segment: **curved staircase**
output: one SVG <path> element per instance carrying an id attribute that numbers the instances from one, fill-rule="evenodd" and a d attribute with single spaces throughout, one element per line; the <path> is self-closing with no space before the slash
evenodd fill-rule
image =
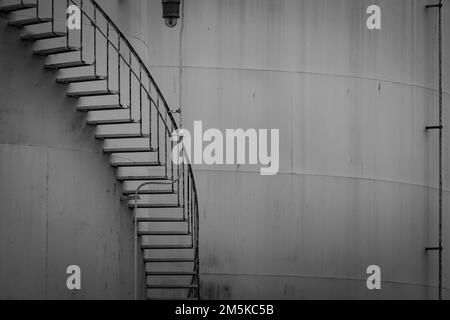
<path id="1" fill-rule="evenodd" d="M 67 86 L 68 98 L 78 99 L 78 111 L 87 113 L 87 123 L 96 127 L 95 137 L 104 141 L 103 151 L 110 155 L 110 165 L 116 169 L 117 179 L 123 186 L 123 199 L 134 212 L 136 233 L 136 243 L 143 251 L 143 261 L 136 261 L 144 265 L 147 299 L 199 299 L 199 229 L 197 193 L 191 165 L 173 165 L 171 159 L 171 152 L 176 142 L 172 141 L 172 133 L 179 128 L 171 110 L 146 66 L 128 40 L 95 0 L 0 0 L 0 15 L 8 20 L 9 26 L 23 29 L 21 40 L 34 43 L 33 49 L 35 55 L 46 57 L 45 68 L 54 70 L 57 82 Z M 81 11 L 81 29 L 70 30 L 66 22 L 68 18 L 67 8 L 75 4 Z M 140 295 L 135 283 L 136 298 Z"/>

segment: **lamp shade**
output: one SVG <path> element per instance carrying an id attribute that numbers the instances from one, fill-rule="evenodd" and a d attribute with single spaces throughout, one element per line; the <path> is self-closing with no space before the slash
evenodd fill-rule
<path id="1" fill-rule="evenodd" d="M 163 12 L 163 18 L 165 19 L 169 18 L 173 18 L 177 19 L 180 18 L 180 4 L 181 0 L 162 0 Z"/>

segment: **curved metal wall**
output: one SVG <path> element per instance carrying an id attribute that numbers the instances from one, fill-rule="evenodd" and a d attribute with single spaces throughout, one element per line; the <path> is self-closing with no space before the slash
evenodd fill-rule
<path id="1" fill-rule="evenodd" d="M 280 128 L 281 173 L 274 177 L 261 177 L 256 167 L 196 167 L 201 209 L 201 265 L 203 298 L 436 298 L 437 256 L 424 253 L 424 247 L 436 243 L 437 228 L 437 136 L 424 131 L 424 126 L 435 123 L 437 113 L 437 61 L 436 14 L 424 9 L 427 0 L 368 1 L 364 0 L 206 0 L 184 1 L 184 21 L 171 30 L 162 23 L 160 1 L 99 1 L 147 59 L 156 78 L 172 106 L 183 106 L 185 127 L 190 128 L 194 120 L 203 120 L 205 128 Z M 6 298 L 130 298 L 132 294 L 132 255 L 131 221 L 120 204 L 113 172 L 84 122 L 49 71 L 42 71 L 42 61 L 30 54 L 19 40 L 18 32 L 0 20 L 0 83 L 2 87 L 0 127 L 1 191 L 0 240 L 0 296 Z M 86 270 L 85 289 L 79 296 L 65 291 L 65 266 L 78 263 Z M 370 31 L 365 28 L 365 9 L 373 2 L 381 6 L 383 31 Z M 377 263 L 382 269 L 382 290 L 376 292 L 365 289 L 366 266 Z M 449 61 L 449 33 L 445 31 L 445 66 Z M 449 72 L 446 67 L 444 104 L 448 104 Z M 444 170 L 445 200 L 448 196 L 449 170 Z M 446 132 L 445 163 L 449 163 L 447 150 L 449 137 Z M 444 8 L 444 21 L 448 20 L 450 8 Z M 449 286 L 448 274 L 444 273 L 444 288 Z M 444 270 L 448 269 L 449 259 L 445 256 Z M 450 120 L 446 110 L 444 124 Z"/>
<path id="2" fill-rule="evenodd" d="M 201 265 L 203 298 L 437 298 L 437 253 L 425 253 L 424 248 L 437 242 L 437 133 L 424 131 L 426 126 L 437 122 L 437 22 L 435 10 L 425 10 L 426 0 L 368 1 L 364 0 L 208 0 L 188 1 L 184 5 L 184 22 L 174 29 L 168 29 L 161 22 L 158 0 L 150 2 L 148 38 L 152 71 L 171 104 L 184 107 L 184 127 L 191 128 L 194 120 L 202 120 L 204 128 L 280 128 L 280 173 L 273 177 L 261 177 L 256 167 L 196 166 L 201 210 Z M 376 3 L 382 8 L 382 30 L 372 32 L 366 28 L 366 7 Z M 366 287 L 366 268 L 374 263 L 382 269 L 382 291 L 369 291 Z M 450 63 L 449 25 L 444 23 L 444 66 Z M 445 190 L 444 213 L 448 211 L 450 171 L 447 164 L 444 171 Z M 444 106 L 449 102 L 449 68 L 444 68 Z M 444 163 L 449 164 L 448 151 L 450 135 L 445 131 Z M 444 296 L 449 297 L 449 275 L 444 273 Z M 450 7 L 445 5 L 443 21 L 448 21 Z M 449 267 L 448 255 L 444 254 L 444 271 Z M 443 123 L 450 123 L 449 113 L 445 110 Z M 449 230 L 449 220 L 445 219 L 444 230 Z M 445 235 L 444 246 L 449 243 Z"/>
<path id="3" fill-rule="evenodd" d="M 103 153 L 102 143 L 94 138 L 94 128 L 86 126 L 85 115 L 76 111 L 76 100 L 66 98 L 66 86 L 56 83 L 54 73 L 43 68 L 44 59 L 32 55 L 31 47 L 20 40 L 20 30 L 6 26 L 7 19 L 0 19 L 0 120 L 0 236 L 0 299 L 134 299 L 133 230 L 132 214 L 120 200 L 120 185 L 116 180 L 114 169 L 109 167 L 109 158 Z M 118 22 L 129 36 L 139 40 L 143 15 L 137 19 L 146 1 L 114 1 L 108 0 L 101 3 L 107 12 L 120 18 Z M 66 268 L 70 265 L 79 265 L 81 269 L 81 291 L 69 291 L 66 287 Z"/>

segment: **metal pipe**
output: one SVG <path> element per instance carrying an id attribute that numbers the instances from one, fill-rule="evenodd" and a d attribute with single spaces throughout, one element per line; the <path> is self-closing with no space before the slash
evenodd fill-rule
<path id="1" fill-rule="evenodd" d="M 443 249 L 442 245 L 443 229 L 443 128 L 443 68 L 443 46 L 442 23 L 442 13 L 443 1 L 439 0 L 439 4 L 427 5 L 426 8 L 438 8 L 438 32 L 439 78 L 439 126 L 431 126 L 426 128 L 427 130 L 432 129 L 439 129 L 439 158 L 438 162 L 439 180 L 439 197 L 438 222 L 439 226 L 438 231 L 438 239 L 439 245 L 436 247 L 430 247 L 426 248 L 426 251 L 438 251 L 439 256 L 438 269 L 438 299 L 442 301 L 442 257 Z"/>
<path id="2" fill-rule="evenodd" d="M 442 238 L 443 198 L 443 172 L 442 174 L 443 166 L 443 114 L 442 116 L 443 108 L 443 74 L 442 69 L 443 65 L 442 38 L 442 0 L 439 0 L 439 8 L 438 12 L 439 28 L 439 127 L 440 125 L 439 134 L 439 300 L 442 300 Z"/>

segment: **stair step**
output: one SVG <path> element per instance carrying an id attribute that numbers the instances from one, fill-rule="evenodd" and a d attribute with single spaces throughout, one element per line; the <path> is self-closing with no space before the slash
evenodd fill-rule
<path id="1" fill-rule="evenodd" d="M 138 222 L 188 222 L 188 220 L 181 218 L 137 218 Z"/>
<path id="2" fill-rule="evenodd" d="M 149 276 L 161 276 L 159 275 L 166 276 L 182 276 L 197 275 L 197 273 L 192 271 L 146 271 L 146 275 Z"/>
<path id="3" fill-rule="evenodd" d="M 162 208 L 158 210 L 152 210 L 150 211 L 146 209 L 138 209 L 137 212 L 137 217 L 140 218 L 162 218 L 160 219 L 175 218 L 180 219 L 184 217 L 187 219 L 187 212 L 184 212 L 184 216 L 183 213 L 183 208 L 181 207 L 179 208 Z"/>
<path id="4" fill-rule="evenodd" d="M 87 120 L 87 124 L 92 125 L 111 124 L 125 124 L 134 123 L 134 120 L 127 118 L 123 117 L 125 118 L 117 119 L 103 119 L 91 120 Z M 145 152 L 149 150 L 143 150 L 141 151 L 136 151 L 139 152 Z M 131 152 L 129 151 L 123 151 L 126 152 Z"/>
<path id="5" fill-rule="evenodd" d="M 118 93 L 118 91 L 114 90 L 105 90 L 107 89 L 103 90 L 83 91 L 72 91 L 67 93 L 68 96 L 71 97 L 89 97 L 98 96 L 117 95 Z"/>
<path id="6" fill-rule="evenodd" d="M 93 66 L 93 63 L 81 61 L 68 61 L 70 62 L 66 62 L 50 63 L 45 65 L 45 68 L 50 69 L 56 70 L 59 69 L 76 68 L 80 67 Z"/>
<path id="7" fill-rule="evenodd" d="M 170 300 L 187 301 L 198 301 L 199 299 L 200 298 L 192 297 L 188 297 L 172 299 L 166 298 L 151 298 L 147 297 L 146 300 L 151 301 L 166 301 Z"/>
<path id="8" fill-rule="evenodd" d="M 28 9 L 37 7 L 37 4 L 30 4 L 32 3 L 27 4 L 23 3 L 24 4 L 20 3 L 19 4 L 15 4 L 3 6 L 0 7 L 0 13 L 10 13 L 16 11 Z"/>
<path id="9" fill-rule="evenodd" d="M 106 80 L 107 78 L 106 76 L 92 75 L 83 75 L 85 76 L 72 77 L 62 78 L 58 78 L 56 81 L 59 83 L 67 84 L 71 83 L 84 82 L 97 81 Z"/>
<path id="10" fill-rule="evenodd" d="M 89 111 L 86 118 L 87 124 L 92 125 L 120 124 L 125 124 L 134 123 L 132 119 L 130 118 L 130 114 L 129 110 L 125 109 L 117 109 L 113 110 L 105 110 Z M 129 146 L 133 139 L 124 139 L 124 145 Z M 118 140 L 110 140 L 113 141 L 109 143 L 112 146 L 116 146 L 118 145 L 113 143 L 113 142 Z M 108 148 L 108 145 L 106 144 L 107 140 L 105 140 L 105 147 Z M 120 144 L 118 147 L 123 147 Z M 144 146 L 148 146 L 148 144 Z M 130 145 L 133 146 L 133 144 Z"/>
<path id="11" fill-rule="evenodd" d="M 147 180 L 147 177 L 167 177 L 171 169 L 164 166 L 140 166 L 136 167 L 132 166 L 124 166 L 122 167 L 117 167 L 116 174 L 119 180 L 123 177 L 130 178 L 126 180 Z"/>
<path id="12" fill-rule="evenodd" d="M 167 195 L 176 194 L 176 192 L 171 190 L 144 190 L 140 189 L 138 193 L 140 195 Z M 122 192 L 125 195 L 134 195 L 136 191 L 134 190 L 126 190 Z"/>
<path id="13" fill-rule="evenodd" d="M 158 155 L 157 151 L 152 153 L 123 153 L 125 154 L 115 153 L 111 154 L 110 161 L 111 166 L 114 167 L 118 164 L 125 164 L 126 168 L 126 163 L 149 164 L 156 164 L 162 160 L 158 159 Z M 109 147 L 116 147 L 116 145 L 112 145 Z M 161 163 L 159 164 L 162 166 L 165 164 Z M 130 189 L 129 187 L 125 189 Z"/>
<path id="14" fill-rule="evenodd" d="M 193 249 L 193 246 L 191 245 L 141 245 L 141 248 L 144 250 L 152 250 L 169 249 Z"/>
<path id="15" fill-rule="evenodd" d="M 195 259 L 183 258 L 145 258 L 144 261 L 144 263 L 168 263 L 172 262 L 176 263 L 187 262 L 195 262 Z"/>
<path id="16" fill-rule="evenodd" d="M 39 24 L 43 23 L 47 23 L 52 21 L 52 19 L 50 18 L 46 18 L 32 17 L 34 18 L 29 18 L 17 20 L 13 20 L 8 22 L 8 25 L 16 27 L 21 27 Z"/>
<path id="17" fill-rule="evenodd" d="M 147 138 L 151 137 L 147 134 L 133 133 L 112 133 L 108 134 L 104 133 L 106 134 L 96 134 L 96 138 L 99 139 L 113 139 L 132 138 Z"/>
<path id="18" fill-rule="evenodd" d="M 190 233 L 189 232 L 179 231 L 138 231 L 138 235 L 144 236 L 153 235 L 169 236 L 172 235 L 182 235 L 180 236 L 186 235 L 190 235 Z"/>
<path id="19" fill-rule="evenodd" d="M 43 33 L 39 33 L 23 35 L 21 38 L 24 41 L 32 41 L 50 39 L 55 38 L 64 37 L 68 34 L 64 32 L 45 32 Z"/>
<path id="20" fill-rule="evenodd" d="M 166 180 L 169 178 L 165 176 L 120 176 L 116 178 L 119 181 L 132 181 L 149 180 Z"/>
<path id="21" fill-rule="evenodd" d="M 198 289 L 198 285 L 189 285 L 179 284 L 181 285 L 171 284 L 164 285 L 160 284 L 162 285 L 147 285 L 147 289 Z"/>
<path id="22" fill-rule="evenodd" d="M 111 163 L 111 166 L 114 167 L 147 167 L 162 166 L 162 164 L 158 162 L 153 161 L 149 161 L 147 162 L 144 161 L 140 162 L 121 162 Z"/>
<path id="23" fill-rule="evenodd" d="M 77 110 L 80 111 L 98 111 L 115 110 L 119 110 L 126 109 L 129 107 L 116 104 L 100 104 L 98 105 L 81 105 L 77 106 Z"/>
<path id="24" fill-rule="evenodd" d="M 137 208 L 181 208 L 181 205 L 179 204 L 139 204 L 138 202 Z M 130 203 L 129 206 L 129 208 L 133 209 L 134 207 L 134 203 Z"/>
<path id="25" fill-rule="evenodd" d="M 56 54 L 72 52 L 78 51 L 81 49 L 78 47 L 67 46 L 64 46 L 60 47 L 51 48 L 43 49 L 39 49 L 34 51 L 34 54 L 38 55 L 45 56 Z"/>
<path id="26" fill-rule="evenodd" d="M 150 141 L 150 136 L 148 128 L 142 127 L 140 121 L 136 122 L 123 124 L 118 124 L 102 125 L 97 127 L 96 132 L 96 137 L 99 139 L 116 139 L 139 138 L 147 138 L 148 141 Z M 128 112 L 126 117 L 129 117 L 130 112 Z M 127 109 L 129 110 L 127 105 Z"/>
<path id="27" fill-rule="evenodd" d="M 132 147 L 128 148 L 105 148 L 104 151 L 106 153 L 133 153 L 152 152 L 157 152 L 158 150 L 157 148 L 141 147 Z"/>
<path id="28" fill-rule="evenodd" d="M 139 190 L 143 191 L 142 195 L 149 194 L 165 194 L 169 191 L 174 193 L 169 194 L 175 194 L 173 191 L 173 185 L 177 182 L 167 178 L 157 179 L 149 181 L 150 180 L 125 180 L 123 181 L 125 185 L 124 188 L 124 193 L 134 194 L 136 190 L 141 183 L 150 183 Z M 134 187 L 129 185 L 134 183 Z M 155 191 L 158 193 L 150 193 Z M 155 187 L 150 189 L 149 187 Z"/>

